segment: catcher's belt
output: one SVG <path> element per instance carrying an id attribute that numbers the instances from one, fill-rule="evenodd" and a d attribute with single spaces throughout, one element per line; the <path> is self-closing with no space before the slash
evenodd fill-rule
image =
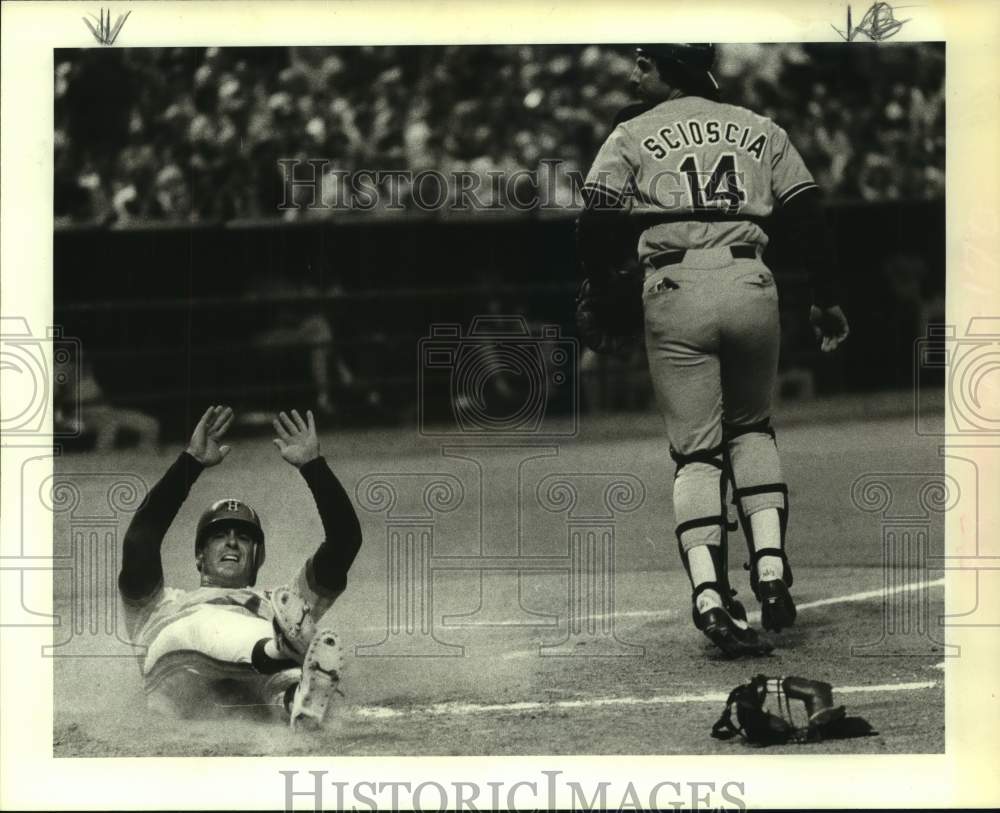
<path id="1" fill-rule="evenodd" d="M 665 266 L 682 263 L 687 253 L 686 249 L 677 249 L 660 252 L 651 256 L 648 261 L 654 269 L 659 269 Z M 734 259 L 753 259 L 757 257 L 758 248 L 751 244 L 736 244 L 729 247 L 729 251 Z"/>

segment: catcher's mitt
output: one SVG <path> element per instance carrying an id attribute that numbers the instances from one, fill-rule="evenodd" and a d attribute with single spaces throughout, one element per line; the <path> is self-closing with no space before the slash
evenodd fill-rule
<path id="1" fill-rule="evenodd" d="M 610 354 L 626 352 L 636 346 L 643 332 L 642 277 L 639 271 L 611 271 L 600 280 L 586 279 L 580 284 L 576 300 L 576 322 L 578 335 L 585 345 L 597 353 Z"/>
<path id="2" fill-rule="evenodd" d="M 796 677 L 772 678 L 759 674 L 748 682 L 735 688 L 728 697 L 725 709 L 711 731 L 713 738 L 727 740 L 739 735 L 749 744 L 764 746 L 777 744 L 814 742 L 822 740 L 869 736 L 878 734 L 865 719 L 858 717 L 847 717 L 843 706 L 833 706 L 832 688 L 829 683 Z M 797 724 L 792 713 L 791 700 L 803 701 L 806 720 L 804 725 Z M 767 705 L 776 706 L 777 715 L 767 709 Z M 766 703 L 770 695 L 774 697 L 775 704 Z M 735 711 L 736 721 L 732 719 Z"/>

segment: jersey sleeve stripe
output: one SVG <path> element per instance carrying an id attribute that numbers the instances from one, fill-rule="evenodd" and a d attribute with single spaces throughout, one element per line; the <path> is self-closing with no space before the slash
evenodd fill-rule
<path id="1" fill-rule="evenodd" d="M 620 197 L 623 193 L 622 190 L 618 190 L 604 184 L 593 182 L 588 182 L 583 185 L 583 191 L 590 194 L 599 193 L 605 195 L 616 197 Z"/>
<path id="2" fill-rule="evenodd" d="M 582 189 L 583 197 L 585 205 L 597 207 L 608 206 L 616 207 L 620 206 L 624 196 L 624 192 L 600 183 L 593 182 L 589 183 L 585 183 Z"/>
<path id="3" fill-rule="evenodd" d="M 813 188 L 818 188 L 814 181 L 806 181 L 794 185 L 776 197 L 780 204 L 785 204 L 800 193 Z"/>

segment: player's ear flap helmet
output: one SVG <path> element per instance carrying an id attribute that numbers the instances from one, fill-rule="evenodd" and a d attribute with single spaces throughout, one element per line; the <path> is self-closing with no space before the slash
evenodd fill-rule
<path id="1" fill-rule="evenodd" d="M 716 57 L 716 47 L 714 43 L 668 43 L 662 44 L 639 45 L 636 49 L 637 55 L 646 56 L 656 64 L 662 78 L 667 82 L 689 93 L 714 100 L 719 99 L 719 86 L 711 71 Z"/>
<path id="2" fill-rule="evenodd" d="M 256 582 L 256 576 L 265 561 L 266 552 L 264 532 L 258 514 L 248 505 L 237 499 L 227 498 L 214 503 L 202 514 L 197 526 L 195 544 L 195 554 L 199 553 L 206 539 L 213 530 L 222 526 L 237 526 L 246 531 L 255 542 L 253 568 L 250 584 L 252 587 Z"/>

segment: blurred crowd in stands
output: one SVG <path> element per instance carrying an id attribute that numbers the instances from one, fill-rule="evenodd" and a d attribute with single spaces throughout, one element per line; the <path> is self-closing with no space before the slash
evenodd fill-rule
<path id="1" fill-rule="evenodd" d="M 484 179 L 492 172 L 535 171 L 543 158 L 562 161 L 558 195 L 571 199 L 568 170 L 585 172 L 618 110 L 630 102 L 626 81 L 632 67 L 631 50 L 620 46 L 437 46 L 87 49 L 57 51 L 55 63 L 55 200 L 57 223 L 136 225 L 146 222 L 215 222 L 233 219 L 331 216 L 329 211 L 278 210 L 302 190 L 288 190 L 279 159 L 328 159 L 332 170 L 471 172 Z M 722 45 L 716 72 L 726 100 L 774 118 L 789 133 L 829 197 L 841 200 L 876 201 L 944 197 L 944 48 L 942 44 L 855 44 Z M 390 176 L 381 201 L 412 201 L 405 180 Z M 331 173 L 323 183 L 323 200 L 338 196 L 337 176 Z M 481 199 L 492 194 L 487 180 Z"/>

